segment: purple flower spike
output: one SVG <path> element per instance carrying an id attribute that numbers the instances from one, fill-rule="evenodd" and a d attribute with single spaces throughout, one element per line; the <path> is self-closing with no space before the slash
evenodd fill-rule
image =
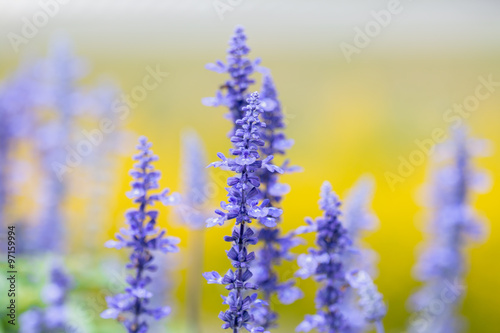
<path id="1" fill-rule="evenodd" d="M 325 182 L 322 186 L 321 191 L 320 207 L 324 214 L 313 222 L 309 220 L 308 224 L 314 223 L 316 227 L 316 239 L 317 249 L 309 248 L 309 254 L 300 256 L 298 261 L 300 269 L 297 275 L 303 277 L 314 275 L 316 280 L 322 282 L 322 287 L 317 291 L 316 301 L 317 313 L 313 315 L 307 315 L 304 320 L 297 328 L 297 332 L 306 332 L 315 329 L 319 332 L 345 332 L 350 328 L 347 321 L 341 310 L 341 306 L 344 296 L 345 290 L 348 285 L 345 276 L 345 269 L 343 263 L 343 258 L 351 244 L 347 231 L 343 226 L 340 220 L 341 213 L 340 208 L 341 204 L 329 183 Z"/>
<path id="2" fill-rule="evenodd" d="M 283 235 L 279 226 L 281 211 L 279 207 L 284 195 L 288 193 L 291 188 L 286 184 L 278 183 L 280 172 L 276 172 L 275 167 L 269 164 L 275 155 L 284 155 L 293 142 L 285 137 L 283 131 L 285 127 L 281 105 L 272 79 L 268 70 L 265 70 L 261 95 L 261 105 L 264 110 L 262 118 L 266 125 L 261 131 L 264 144 L 260 150 L 265 158 L 263 162 L 264 167 L 258 171 L 259 179 L 262 184 L 261 196 L 266 204 L 264 209 L 259 210 L 271 212 L 259 218 L 259 222 L 262 226 L 258 234 L 259 240 L 262 245 L 258 252 L 258 259 L 254 265 L 254 281 L 261 291 L 265 302 L 261 306 L 252 308 L 255 324 L 266 329 L 277 326 L 278 315 L 270 306 L 270 300 L 273 295 L 277 295 L 279 301 L 283 304 L 290 304 L 303 296 L 302 291 L 295 286 L 294 280 L 280 281 L 276 269 L 284 260 L 292 260 L 293 256 L 289 250 L 299 243 L 290 235 Z M 293 171 L 288 165 L 287 160 L 281 168 L 285 172 Z M 272 212 L 279 212 L 276 217 Z"/>
<path id="3" fill-rule="evenodd" d="M 142 136 L 137 147 L 140 152 L 133 159 L 137 161 L 130 173 L 134 179 L 131 184 L 132 188 L 128 195 L 140 208 L 129 210 L 126 214 L 128 229 L 122 229 L 123 236 L 117 233 L 117 241 L 108 241 L 105 246 L 109 247 L 122 248 L 127 247 L 131 248 L 130 262 L 126 267 L 134 271 L 134 275 L 127 278 L 128 286 L 124 293 L 105 298 L 109 308 L 102 313 L 101 317 L 108 319 L 117 319 L 123 323 L 129 333 L 144 333 L 148 331 L 148 327 L 145 317 L 149 316 L 157 320 L 169 314 L 171 309 L 167 307 L 150 308 L 148 305 L 153 293 L 145 288 L 153 281 L 147 274 L 148 271 L 155 271 L 157 267 L 154 262 L 153 251 L 157 250 L 165 253 L 178 251 L 177 245 L 180 239 L 173 237 L 165 237 L 166 231 L 156 228 L 158 212 L 147 208 L 157 201 L 171 201 L 167 195 L 168 191 L 163 191 L 161 195 L 155 194 L 150 194 L 150 190 L 159 189 L 158 181 L 160 177 L 160 172 L 154 170 L 152 162 L 158 160 L 150 149 L 152 145 Z"/>
<path id="4" fill-rule="evenodd" d="M 219 318 L 224 322 L 222 329 L 230 329 L 235 333 L 241 332 L 245 329 L 250 332 L 265 332 L 264 328 L 255 326 L 253 316 L 250 312 L 251 308 L 261 304 L 256 294 L 251 294 L 249 290 L 254 290 L 258 287 L 249 280 L 252 276 L 251 265 L 255 258 L 254 252 L 249 252 L 248 246 L 258 243 L 254 231 L 247 225 L 257 218 L 276 219 L 281 212 L 276 210 L 267 209 L 266 200 L 259 205 L 261 194 L 259 190 L 260 182 L 256 173 L 264 167 L 263 162 L 260 158 L 259 149 L 264 143 L 261 138 L 261 128 L 266 125 L 259 118 L 263 111 L 260 105 L 259 93 L 255 92 L 251 94 L 247 101 L 248 105 L 242 109 L 245 115 L 236 121 L 239 127 L 231 138 L 234 148 L 229 151 L 235 158 L 227 158 L 219 154 L 224 163 L 215 166 L 230 168 L 237 175 L 228 179 L 228 201 L 221 203 L 221 209 L 216 211 L 218 217 L 207 220 L 207 225 L 211 226 L 234 220 L 235 226 L 231 236 L 226 236 L 224 241 L 231 242 L 231 249 L 226 253 L 234 269 L 229 271 L 221 278 L 219 274 L 215 272 L 204 273 L 204 276 L 209 283 L 223 284 L 230 291 L 228 296 L 223 296 L 223 304 L 228 305 L 229 309 L 220 313 Z"/>
<path id="5" fill-rule="evenodd" d="M 381 293 L 379 293 L 371 277 L 367 272 L 361 270 L 359 271 L 352 271 L 346 275 L 346 278 L 352 288 L 356 290 L 359 297 L 358 305 L 362 310 L 363 319 L 367 322 L 374 323 L 378 333 L 384 333 L 382 321 L 388 311 L 383 301 L 383 297 Z M 359 332 L 365 332 L 362 328 Z"/>
<path id="6" fill-rule="evenodd" d="M 182 176 L 183 191 L 181 202 L 176 208 L 176 213 L 181 221 L 192 229 L 200 229 L 205 227 L 205 222 L 207 214 L 205 207 L 208 200 L 207 190 L 208 178 L 206 167 L 206 154 L 201 139 L 195 131 L 189 131 L 184 134 L 182 138 L 183 150 L 182 163 L 181 167 L 183 171 Z"/>
<path id="7" fill-rule="evenodd" d="M 351 274 L 355 272 L 360 272 L 357 276 L 364 281 L 372 278 L 376 272 L 376 266 L 377 254 L 372 249 L 366 248 L 362 239 L 363 235 L 368 231 L 373 231 L 378 223 L 378 219 L 369 208 L 369 205 L 373 195 L 374 183 L 373 177 L 362 176 L 351 189 L 346 197 L 344 209 L 344 224 L 353 243 L 353 250 L 348 252 L 344 257 L 345 270 Z M 381 321 L 367 320 L 365 314 L 360 309 L 360 305 L 359 298 L 363 299 L 363 295 L 354 287 L 346 290 L 344 301 L 342 305 L 342 311 L 349 322 L 351 333 L 360 333 L 365 332 L 370 329 L 370 326 L 375 325 L 379 331 L 383 328 Z M 373 286 L 376 292 L 376 285 Z"/>
<path id="8" fill-rule="evenodd" d="M 458 314 L 460 303 L 464 296 L 464 278 L 467 268 L 465 248 L 470 240 L 477 238 L 483 234 L 479 217 L 474 211 L 470 203 L 470 192 L 485 190 L 484 185 L 488 182 L 484 176 L 474 168 L 471 158 L 483 154 L 480 140 L 469 139 L 464 128 L 458 128 L 453 134 L 453 138 L 437 147 L 433 156 L 440 159 L 434 161 L 436 165 L 431 177 L 431 184 L 424 191 L 429 197 L 425 204 L 430 208 L 430 223 L 427 230 L 429 238 L 415 268 L 415 276 L 425 284 L 412 297 L 409 302 L 416 318 L 410 325 L 408 331 L 413 332 L 451 333 L 462 332 L 460 328 L 464 326 L 463 320 Z M 437 300 L 444 307 L 432 316 L 428 316 Z M 419 323 L 423 320 L 427 323 L 424 329 Z M 446 301 L 442 302 L 444 295 L 451 295 L 446 297 Z"/>
<path id="9" fill-rule="evenodd" d="M 202 100 L 203 104 L 207 106 L 226 106 L 229 110 L 229 116 L 236 128 L 238 128 L 236 121 L 244 117 L 244 112 L 242 108 L 246 105 L 247 91 L 250 85 L 254 84 L 254 80 L 250 78 L 259 62 L 258 60 L 253 61 L 248 58 L 250 50 L 246 43 L 246 37 L 243 27 L 237 26 L 235 31 L 229 42 L 229 48 L 227 52 L 227 65 L 218 60 L 215 64 L 208 64 L 205 68 L 220 73 L 227 73 L 230 77 L 221 87 L 217 92 L 215 97 L 207 97 Z"/>
<path id="10" fill-rule="evenodd" d="M 35 307 L 23 313 L 20 317 L 20 333 L 34 333 L 71 331 L 74 328 L 69 324 L 68 311 L 66 301 L 68 293 L 72 287 L 72 281 L 70 277 L 63 269 L 61 263 L 54 262 L 50 270 L 50 275 L 47 283 L 42 289 L 41 294 L 41 298 L 46 307 L 42 309 Z"/>

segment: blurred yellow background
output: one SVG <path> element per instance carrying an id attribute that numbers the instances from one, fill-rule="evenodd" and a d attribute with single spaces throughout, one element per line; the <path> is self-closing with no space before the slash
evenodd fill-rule
<path id="1" fill-rule="evenodd" d="M 211 96 L 226 77 L 204 69 L 204 65 L 217 59 L 225 60 L 227 42 L 236 23 L 246 28 L 252 58 L 261 57 L 263 66 L 271 68 L 288 121 L 286 134 L 296 142 L 288 155 L 293 163 L 303 167 L 303 172 L 285 176 L 283 180 L 293 187 L 284 202 L 284 229 L 289 230 L 301 225 L 305 216 L 319 216 L 317 202 L 320 184 L 328 179 L 341 198 L 361 174 L 372 173 L 377 181 L 373 208 L 380 221 L 380 228 L 365 239 L 379 254 L 379 275 L 376 281 L 388 304 L 389 311 L 385 323 L 388 332 L 402 332 L 409 316 L 404 303 L 419 284 L 412 277 L 416 248 L 423 238 L 421 230 L 423 209 L 416 203 L 415 193 L 425 180 L 427 160 L 392 190 L 385 178 L 385 172 L 397 173 L 400 155 L 406 158 L 418 147 L 414 141 L 428 139 L 436 127 L 447 131 L 450 124 L 443 118 L 446 110 L 473 94 L 481 76 L 500 81 L 500 3 L 492 1 L 401 1 L 402 11 L 348 63 L 339 48 L 342 42 L 353 43 L 356 27 L 363 27 L 372 20 L 371 11 L 387 8 L 388 1 L 241 1 L 219 17 L 212 1 L 92 1 L 72 0 L 61 6 L 60 11 L 16 54 L 6 38 L 0 38 L 0 77 L 5 77 L 30 57 L 46 55 L 53 34 L 64 34 L 71 40 L 76 54 L 88 62 L 91 74 L 81 82 L 88 85 L 104 74 L 114 79 L 125 93 L 142 81 L 147 66 L 160 68 L 169 73 L 168 77 L 137 106 L 123 124 L 132 138 L 114 167 L 103 212 L 107 216 L 92 241 L 101 245 L 124 224 L 123 213 L 132 205 L 124 193 L 128 190 L 131 156 L 138 134 L 145 135 L 154 143 L 153 150 L 161 158 L 156 165 L 163 175 L 160 185 L 177 192 L 180 188 L 180 135 L 187 128 L 194 128 L 204 141 L 210 161 L 216 160 L 216 152 L 227 152 L 231 145 L 226 136 L 231 124 L 222 117 L 226 109 L 204 107 L 200 98 Z M 467 290 L 462 312 L 469 324 L 468 332 L 498 332 L 500 321 L 498 314 L 500 282 L 500 234 L 498 229 L 500 189 L 495 183 L 490 192 L 473 198 L 476 208 L 486 216 L 489 233 L 486 242 L 469 248 L 470 270 L 467 277 Z M 473 136 L 491 140 L 495 149 L 493 156 L 477 160 L 477 165 L 489 171 L 494 182 L 500 170 L 500 91 L 494 91 L 466 120 Z M 174 313 L 168 321 L 172 332 L 184 332 L 184 325 L 189 315 L 185 310 L 186 276 L 188 272 L 183 256 L 190 240 L 188 231 L 176 222 L 170 208 L 160 207 L 160 225 L 168 227 L 169 234 L 181 237 L 181 252 L 176 254 L 178 287 L 175 291 Z M 76 258 L 87 250 L 81 233 L 86 223 L 86 199 L 78 194 L 84 173 L 77 168 L 71 175 L 70 199 L 65 203 L 70 241 L 69 253 Z M 279 307 L 281 328 L 272 332 L 291 332 L 305 314 L 314 312 L 315 282 L 299 281 L 307 296 L 292 305 Z M 206 230 L 204 270 L 225 271 L 229 266 L 222 236 L 230 232 L 230 226 Z M 21 31 L 23 17 L 30 17 L 40 8 L 38 2 L 14 2 L 3 0 L 0 4 L 1 35 Z M 224 307 L 219 295 L 225 291 L 217 286 L 203 284 L 202 320 L 205 333 L 220 331 L 217 315 Z M 13 207 L 10 213 L 13 219 L 24 215 L 23 209 Z M 102 248 L 91 256 L 116 254 L 113 250 Z M 225 198 L 220 186 L 212 207 Z M 85 188 L 91 188 L 98 180 L 84 178 Z M 284 272 L 289 275 L 295 264 L 285 264 Z M 297 251 L 306 251 L 302 245 Z"/>

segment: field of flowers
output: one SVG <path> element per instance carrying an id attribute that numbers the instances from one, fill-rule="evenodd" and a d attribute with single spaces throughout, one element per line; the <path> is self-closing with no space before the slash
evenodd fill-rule
<path id="1" fill-rule="evenodd" d="M 24 5 L 0 4 L 8 12 L 0 54 L 4 64 L 0 69 L 0 287 L 2 314 L 0 333 L 217 332 L 439 333 L 498 332 L 500 234 L 497 230 L 499 190 L 495 179 L 499 171 L 500 48 L 493 43 L 500 29 L 494 18 L 500 7 L 485 1 L 453 7 L 452 2 L 410 4 L 396 1 L 354 7 L 335 1 L 248 3 L 241 1 L 177 2 L 133 4 L 108 1 L 96 6 L 54 0 Z M 443 35 L 424 29 L 422 14 L 431 8 L 438 13 L 431 26 Z M 443 22 L 465 31 L 459 39 Z M 398 25 L 413 39 L 412 43 L 398 35 Z M 307 9 L 311 17 L 300 16 Z"/>

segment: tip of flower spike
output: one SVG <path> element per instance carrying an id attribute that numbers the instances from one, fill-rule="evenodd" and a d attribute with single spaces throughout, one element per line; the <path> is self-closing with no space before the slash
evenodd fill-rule
<path id="1" fill-rule="evenodd" d="M 239 34 L 244 33 L 245 30 L 243 26 L 242 25 L 238 25 L 236 26 L 234 31 Z"/>

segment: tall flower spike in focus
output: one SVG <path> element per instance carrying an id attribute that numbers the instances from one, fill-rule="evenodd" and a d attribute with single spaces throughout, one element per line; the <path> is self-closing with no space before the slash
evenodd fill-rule
<path id="1" fill-rule="evenodd" d="M 272 295 L 277 295 L 280 302 L 284 304 L 290 304 L 302 296 L 301 290 L 294 286 L 295 282 L 291 279 L 280 283 L 276 268 L 284 260 L 292 260 L 293 256 L 289 250 L 298 244 L 290 235 L 281 235 L 281 231 L 277 223 L 281 221 L 280 217 L 270 220 L 265 217 L 260 219 L 262 226 L 258 233 L 259 243 L 262 244 L 258 252 L 257 259 L 253 267 L 254 273 L 254 281 L 259 287 L 265 302 L 262 306 L 252 308 L 252 313 L 256 325 L 266 329 L 276 326 L 278 314 L 271 309 L 270 303 Z M 263 112 L 262 118 L 266 125 L 262 130 L 262 138 L 265 144 L 260 150 L 264 157 L 282 155 L 293 145 L 293 140 L 288 140 L 283 132 L 284 126 L 282 109 L 272 77 L 266 72 L 264 76 L 261 95 Z M 261 168 L 257 173 L 262 183 L 261 195 L 263 200 L 268 200 L 272 207 L 279 207 L 284 195 L 290 191 L 290 187 L 286 184 L 279 183 L 279 174 Z M 281 168 L 286 172 L 291 172 L 295 170 L 288 166 L 287 160 Z"/>
<path id="2" fill-rule="evenodd" d="M 429 238 L 415 268 L 415 275 L 419 280 L 424 282 L 424 286 L 414 294 L 410 300 L 410 305 L 415 312 L 409 332 L 430 333 L 456 333 L 462 331 L 463 323 L 458 314 L 461 301 L 464 297 L 462 286 L 459 294 L 450 291 L 456 285 L 463 285 L 464 278 L 467 268 L 465 249 L 468 242 L 472 239 L 480 237 L 483 233 L 479 219 L 470 203 L 470 192 L 485 190 L 489 183 L 487 177 L 472 166 L 471 158 L 480 155 L 485 155 L 485 141 L 468 139 L 464 128 L 457 128 L 451 140 L 438 146 L 433 156 L 441 158 L 440 164 L 436 165 L 431 177 L 431 186 L 424 191 L 429 197 L 427 203 L 431 212 L 430 224 L 427 229 Z M 427 316 L 429 309 L 446 292 L 451 295 L 443 305 L 444 307 L 437 315 Z M 421 325 L 412 324 L 420 322 L 419 318 L 426 320 L 427 324 L 424 329 Z"/>
<path id="3" fill-rule="evenodd" d="M 257 299 L 257 294 L 249 294 L 249 290 L 256 290 L 257 286 L 249 281 L 252 276 L 251 267 L 252 261 L 256 258 L 254 252 L 249 252 L 248 245 L 254 245 L 258 242 L 254 231 L 247 225 L 253 221 L 266 217 L 270 223 L 281 215 L 282 211 L 272 207 L 268 207 L 269 200 L 264 200 L 259 204 L 260 193 L 259 189 L 260 180 L 257 174 L 258 170 L 265 168 L 271 172 L 283 172 L 280 168 L 271 164 L 272 156 L 260 160 L 259 148 L 264 145 L 261 135 L 261 129 L 266 125 L 259 118 L 262 112 L 258 92 L 253 92 L 247 100 L 248 105 L 243 108 L 245 115 L 236 122 L 239 127 L 231 138 L 234 148 L 229 151 L 235 158 L 227 158 L 221 153 L 217 153 L 221 161 L 210 164 L 210 166 L 219 167 L 233 171 L 236 175 L 227 179 L 228 201 L 221 203 L 221 209 L 214 211 L 218 216 L 207 220 L 207 226 L 223 225 L 226 221 L 235 220 L 235 226 L 231 236 L 226 236 L 224 240 L 233 244 L 227 254 L 235 271 L 231 269 L 223 276 L 216 272 L 208 272 L 203 274 L 209 283 L 223 284 L 230 291 L 228 296 L 223 296 L 223 304 L 229 305 L 229 309 L 219 314 L 219 318 L 224 321 L 222 328 L 231 330 L 235 333 L 242 332 L 242 328 L 253 333 L 265 332 L 263 328 L 252 325 L 253 319 L 249 311 L 253 306 L 257 306 L 263 302 Z"/>
<path id="4" fill-rule="evenodd" d="M 349 327 L 340 307 L 344 297 L 345 290 L 348 286 L 343 261 L 346 252 L 351 245 L 351 241 L 346 230 L 340 220 L 341 213 L 340 208 L 341 203 L 336 195 L 332 190 L 330 183 L 325 181 L 321 188 L 321 198 L 318 203 L 324 215 L 314 220 L 306 218 L 307 226 L 297 228 L 296 234 L 301 234 L 315 231 L 317 248 L 309 248 L 309 254 L 301 254 L 298 258 L 299 269 L 295 275 L 305 279 L 313 275 L 317 281 L 323 283 L 316 296 L 316 305 L 317 311 L 315 315 L 306 315 L 305 319 L 295 330 L 299 332 L 307 332 L 315 329 L 319 332 L 331 333 L 336 332 L 346 332 Z"/>
<path id="5" fill-rule="evenodd" d="M 238 128 L 236 121 L 243 118 L 244 113 L 242 108 L 246 105 L 245 101 L 247 97 L 247 93 L 249 86 L 253 84 L 254 80 L 250 78 L 259 62 L 259 60 L 252 61 L 248 57 L 250 50 L 246 43 L 246 36 L 243 27 L 237 26 L 234 33 L 229 42 L 229 48 L 227 52 L 227 62 L 226 64 L 219 60 L 214 63 L 210 63 L 206 65 L 207 69 L 220 73 L 226 73 L 230 76 L 217 92 L 215 97 L 207 97 L 202 100 L 203 104 L 207 106 L 226 106 L 229 110 L 229 119 L 233 122 L 235 129 Z"/>
<path id="6" fill-rule="evenodd" d="M 165 237 L 166 231 L 156 227 L 158 211 L 148 208 L 158 201 L 168 204 L 174 203 L 174 196 L 168 196 L 168 190 L 164 190 L 161 194 L 150 194 L 151 190 L 159 189 L 158 181 L 161 175 L 159 171 L 155 171 L 152 163 L 158 159 L 150 149 L 152 145 L 145 137 L 140 137 L 138 147 L 139 153 L 133 157 L 137 161 L 130 173 L 134 180 L 131 182 L 132 190 L 126 194 L 140 207 L 127 211 L 126 216 L 128 228 L 121 228 L 121 234 L 116 235 L 117 241 L 111 240 L 106 243 L 106 247 L 120 249 L 126 247 L 131 248 L 130 263 L 125 266 L 133 271 L 133 275 L 128 277 L 126 281 L 129 285 L 124 293 L 105 298 L 109 308 L 102 313 L 100 317 L 117 319 L 122 322 L 129 333 L 144 333 L 148 331 L 146 317 L 150 316 L 157 320 L 169 314 L 171 309 L 167 307 L 152 308 L 148 307 L 149 300 L 154 294 L 146 288 L 151 282 L 151 277 L 146 274 L 156 270 L 156 266 L 153 260 L 153 251 L 158 250 L 165 253 L 178 251 L 177 245 L 180 239 L 173 237 Z"/>

